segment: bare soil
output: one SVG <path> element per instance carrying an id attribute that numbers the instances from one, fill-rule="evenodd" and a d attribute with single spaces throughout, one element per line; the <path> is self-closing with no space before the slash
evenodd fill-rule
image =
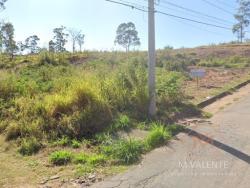
<path id="1" fill-rule="evenodd" d="M 184 89 L 187 94 L 188 95 L 189 95 L 192 101 L 193 102 L 197 104 L 205 100 L 210 98 L 215 95 L 239 84 L 249 79 L 250 77 L 250 70 L 248 69 L 234 69 L 212 68 L 205 68 L 206 72 L 206 76 L 204 78 L 200 79 L 199 80 L 198 85 L 196 80 L 195 79 L 186 81 L 184 85 Z"/>

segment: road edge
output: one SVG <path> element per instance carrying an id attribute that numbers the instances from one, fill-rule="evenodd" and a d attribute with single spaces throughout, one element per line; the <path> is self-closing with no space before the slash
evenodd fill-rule
<path id="1" fill-rule="evenodd" d="M 214 96 L 207 100 L 201 102 L 197 104 L 197 107 L 202 108 L 203 108 L 217 101 L 218 100 L 223 98 L 234 93 L 235 91 L 236 90 L 237 90 L 249 84 L 250 83 L 250 79 L 246 80 L 248 81 L 244 81 L 244 82 L 237 85 L 221 93 Z"/>

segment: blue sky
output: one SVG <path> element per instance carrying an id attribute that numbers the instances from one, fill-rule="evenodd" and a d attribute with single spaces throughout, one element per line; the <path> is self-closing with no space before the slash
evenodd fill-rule
<path id="1" fill-rule="evenodd" d="M 63 25 L 69 28 L 76 28 L 82 30 L 86 36 L 84 48 L 91 50 L 95 49 L 102 50 L 120 49 L 114 43 L 115 33 L 119 23 L 132 21 L 136 25 L 142 45 L 139 49 L 143 50 L 147 49 L 147 13 L 140 12 L 129 8 L 107 2 L 104 0 L 9 0 L 6 4 L 6 10 L 0 13 L 2 19 L 12 22 L 15 28 L 15 36 L 17 41 L 22 41 L 30 35 L 36 34 L 41 38 L 40 45 L 46 47 L 48 42 L 53 36 L 53 28 Z M 168 17 L 163 15 L 156 14 L 156 48 L 162 48 L 168 44 L 176 48 L 183 47 L 192 47 L 201 45 L 221 42 L 235 40 L 234 35 L 229 31 L 201 25 Z M 167 0 L 187 8 L 196 10 L 212 16 L 215 16 L 230 22 L 234 22 L 233 16 L 207 4 L 202 0 Z M 231 25 L 227 23 L 217 23 L 204 17 L 197 17 L 197 15 L 190 14 L 184 11 L 165 4 L 164 0 L 160 0 L 160 7 L 156 7 L 156 9 L 169 13 L 194 19 L 220 25 Z M 237 6 L 234 0 L 207 0 L 229 11 L 234 13 Z M 128 1 L 146 6 L 146 0 L 125 0 Z M 70 43 L 67 44 L 69 49 Z"/>

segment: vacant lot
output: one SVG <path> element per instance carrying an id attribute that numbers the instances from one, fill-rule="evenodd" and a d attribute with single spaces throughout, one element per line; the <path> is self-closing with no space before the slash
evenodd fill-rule
<path id="1" fill-rule="evenodd" d="M 142 155 L 167 142 L 182 129 L 173 122 L 177 117 L 190 116 L 209 116 L 196 107 L 195 104 L 248 79 L 250 62 L 247 56 L 238 53 L 218 56 L 213 52 L 211 56 L 205 57 L 187 49 L 183 51 L 173 50 L 158 51 L 157 60 L 157 102 L 158 112 L 155 120 L 149 120 L 147 114 L 148 99 L 147 76 L 147 56 L 145 52 L 132 52 L 128 53 L 116 52 L 88 52 L 75 54 L 67 53 L 54 54 L 45 51 L 35 55 L 23 56 L 18 56 L 13 59 L 3 55 L 1 59 L 0 68 L 0 160 L 4 162 L 0 164 L 0 186 L 13 187 L 21 185 L 27 187 L 28 185 L 36 187 L 39 182 L 41 186 L 52 185 L 58 188 L 62 185 L 87 184 L 102 180 L 104 176 L 123 171 L 129 165 L 139 162 Z M 200 80 L 199 84 L 188 75 L 191 68 L 201 68 L 206 69 L 206 77 Z"/>

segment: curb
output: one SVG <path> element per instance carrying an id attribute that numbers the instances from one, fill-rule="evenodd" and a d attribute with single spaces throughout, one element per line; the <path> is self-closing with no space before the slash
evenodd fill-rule
<path id="1" fill-rule="evenodd" d="M 250 83 L 250 79 L 242 83 L 235 86 L 236 87 L 230 88 L 230 89 L 219 94 L 215 96 L 213 96 L 213 97 L 198 104 L 197 103 L 197 107 L 202 108 L 203 108 L 211 104 L 224 97 L 232 94 L 233 91 L 234 93 L 234 91 L 243 87 L 249 84 Z"/>

